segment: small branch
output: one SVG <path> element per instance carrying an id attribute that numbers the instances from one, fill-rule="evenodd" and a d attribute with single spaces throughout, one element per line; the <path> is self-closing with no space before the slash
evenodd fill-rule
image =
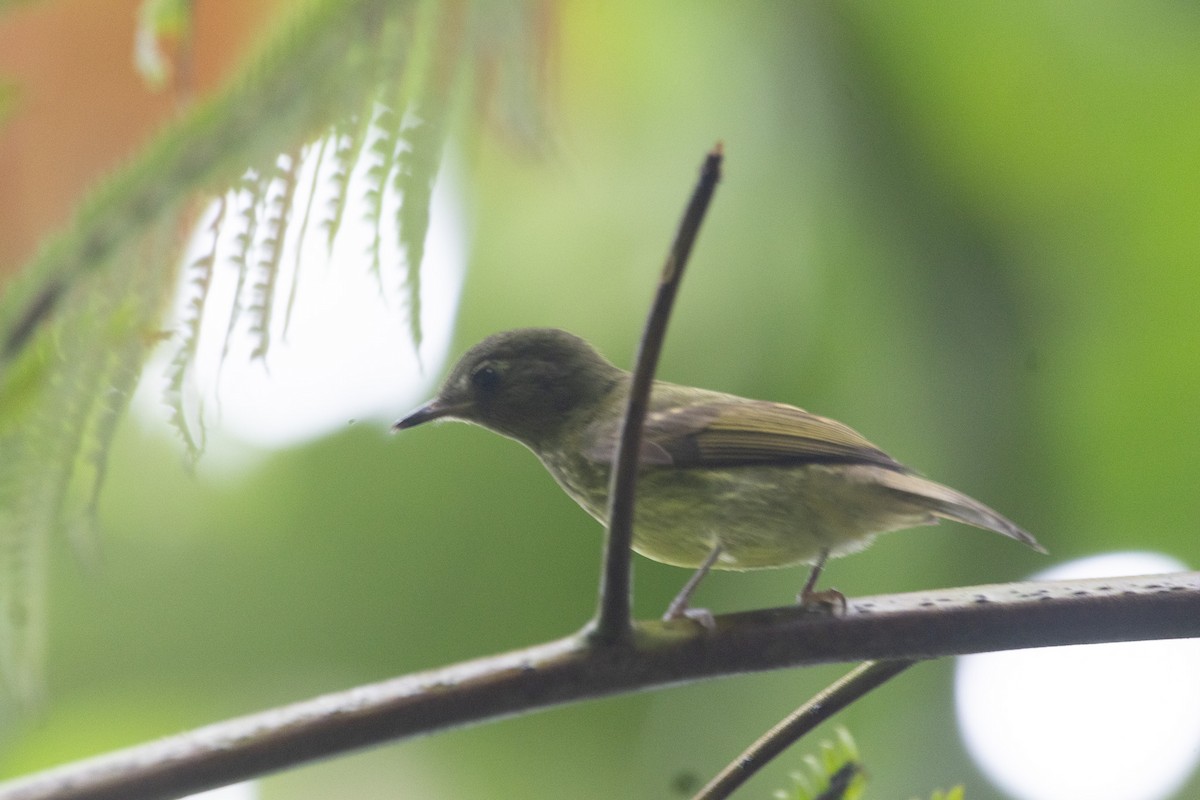
<path id="1" fill-rule="evenodd" d="M 576 701 L 721 676 L 824 663 L 869 660 L 916 660 L 977 652 L 1070 644 L 1200 637 L 1200 572 L 1167 575 L 982 586 L 851 600 L 843 616 L 817 615 L 796 606 L 719 616 L 712 631 L 687 623 L 640 622 L 629 639 L 598 648 L 583 634 L 542 645 L 364 686 L 228 721 L 0 785 L 0 800 L 143 800 L 177 797 L 377 744 Z"/>
<path id="2" fill-rule="evenodd" d="M 915 660 L 866 661 L 823 690 L 762 736 L 694 796 L 692 800 L 724 800 L 768 763 L 817 726 L 853 702 L 915 664 Z"/>
<path id="3" fill-rule="evenodd" d="M 655 372 L 672 306 L 691 250 L 720 177 L 723 149 L 719 142 L 707 156 L 663 268 L 658 288 L 639 347 L 610 484 L 609 521 L 597 613 L 587 631 L 596 643 L 612 643 L 628 638 L 632 632 L 630 563 L 635 490 L 642 429 L 647 410 Z"/>

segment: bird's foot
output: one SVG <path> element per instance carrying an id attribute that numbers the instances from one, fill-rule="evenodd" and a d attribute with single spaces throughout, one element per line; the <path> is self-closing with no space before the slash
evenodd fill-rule
<path id="1" fill-rule="evenodd" d="M 815 613 L 839 615 L 845 614 L 848 609 L 847 599 L 843 593 L 836 589 L 828 589 L 820 591 L 806 590 L 797 596 L 797 602 L 804 611 Z"/>
<path id="2" fill-rule="evenodd" d="M 668 623 L 681 619 L 690 620 L 698 624 L 706 630 L 711 631 L 717 629 L 714 616 L 709 609 L 688 607 L 678 608 L 671 607 L 662 617 L 663 622 Z"/>

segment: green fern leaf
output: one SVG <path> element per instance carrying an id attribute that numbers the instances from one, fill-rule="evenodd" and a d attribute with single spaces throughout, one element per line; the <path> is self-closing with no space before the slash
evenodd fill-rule
<path id="1" fill-rule="evenodd" d="M 414 84 L 401 137 L 402 149 L 397 152 L 393 184 L 400 201 L 397 216 L 398 243 L 405 257 L 404 297 L 406 301 L 410 335 L 417 350 L 422 340 L 421 317 L 421 270 L 429 224 L 434 184 L 440 168 L 451 107 L 446 98 L 452 95 L 464 67 L 463 51 L 467 25 L 462 9 L 453 5 L 437 6 L 438 16 L 432 24 L 437 31 L 438 47 L 428 51 L 428 65 L 423 69 L 413 69 Z"/>
<path id="2" fill-rule="evenodd" d="M 46 605 L 44 580 L 49 534 L 46 526 L 40 525 L 36 505 L 44 485 L 35 466 L 39 461 L 35 452 L 19 437 L 7 437 L 1 443 L 5 457 L 0 463 L 0 680 L 12 696 L 28 705 L 36 704 L 40 695 L 40 682 L 45 646 L 44 638 Z"/>
<path id="3" fill-rule="evenodd" d="M 375 131 L 375 139 L 370 148 L 372 157 L 375 161 L 366 172 L 366 186 L 364 197 L 366 208 L 366 221 L 372 231 L 372 238 L 368 248 L 371 272 L 378 279 L 381 291 L 384 287 L 381 262 L 383 209 L 389 186 L 389 181 L 396 167 L 396 152 L 399 146 L 401 123 L 401 116 L 392 108 L 381 104 L 372 125 Z"/>
<path id="4" fill-rule="evenodd" d="M 300 283 L 302 258 L 307 237 L 308 226 L 318 187 L 325 155 L 331 137 L 325 136 L 319 140 L 313 166 L 313 172 L 304 209 L 301 215 L 296 237 L 296 254 L 293 269 L 293 275 L 286 306 L 283 328 L 283 337 L 287 336 Z M 311 145 L 303 151 L 301 162 L 312 149 Z"/>
<path id="5" fill-rule="evenodd" d="M 371 113 L 369 109 L 356 115 L 345 124 L 336 126 L 334 133 L 335 146 L 333 157 L 333 173 L 330 179 L 333 193 L 328 205 L 328 212 L 322 224 L 326 234 L 327 249 L 331 253 L 340 229 L 348 201 L 351 177 L 368 137 Z"/>
<path id="6" fill-rule="evenodd" d="M 401 134 L 407 149 L 398 156 L 393 186 L 401 201 L 396 215 L 399 244 L 404 254 L 405 268 L 403 287 L 411 337 L 418 348 L 422 340 L 421 321 L 421 266 L 424 260 L 425 242 L 429 227 L 433 187 L 440 164 L 443 133 L 435 123 L 417 118 Z"/>
<path id="7" fill-rule="evenodd" d="M 259 225 L 264 209 L 270 181 L 266 175 L 256 171 L 246 175 L 241 182 L 236 199 L 243 204 L 238 216 L 239 227 L 233 238 L 234 248 L 228 259 L 237 272 L 232 304 L 226 326 L 217 368 L 217 380 L 219 385 L 221 373 L 230 353 L 242 312 L 249 307 L 251 315 L 256 313 L 255 309 L 261 305 L 261 300 L 250 295 L 246 287 L 250 283 L 252 271 L 251 255 L 258 237 Z"/>
<path id="8" fill-rule="evenodd" d="M 63 233 L 49 240 L 0 297 L 0 673 L 19 691 L 31 692 L 40 658 L 45 605 L 41 593 L 49 540 L 65 528 L 90 529 L 116 422 L 159 325 L 162 299 L 172 292 L 180 271 L 167 246 L 200 196 L 222 196 L 209 250 L 182 270 L 189 282 L 177 347 L 167 369 L 166 400 L 191 458 L 198 457 L 205 440 L 203 407 L 190 424 L 185 408 L 185 390 L 202 335 L 214 335 L 221 346 L 218 379 L 245 311 L 256 340 L 253 356 L 266 357 L 280 290 L 280 257 L 294 217 L 301 217 L 297 242 L 302 245 L 315 206 L 329 248 L 338 234 L 363 156 L 392 161 L 369 172 L 379 205 L 371 210 L 382 220 L 384 203 L 397 205 L 409 316 L 415 342 L 420 340 L 420 275 L 431 197 L 458 80 L 481 47 L 491 55 L 504 49 L 501 39 L 538 39 L 479 22 L 484 6 L 405 0 L 310 0 L 232 86 L 184 114 L 133 161 L 89 195 Z M 302 215 L 294 214 L 298 160 L 292 157 L 282 177 L 273 172 L 280 154 L 317 149 L 313 187 L 326 180 L 334 188 L 326 210 L 310 193 Z M 237 285 L 225 330 L 208 331 L 203 321 L 210 308 L 219 242 L 227 249 Z M 368 132 L 382 100 L 391 113 L 384 139 Z M 292 279 L 283 330 L 291 317 L 298 279 Z M 7 109 L 11 92 L 5 90 L 0 105 Z"/>
<path id="9" fill-rule="evenodd" d="M 39 388 L 36 406 L 25 415 L 21 426 L 8 430 L 0 443 L 6 458 L 0 474 L 0 543 L 0 667 L 12 691 L 27 702 L 37 699 L 45 628 L 44 573 L 46 553 L 53 533 L 64 530 L 74 531 L 80 548 L 93 542 L 95 500 L 103 482 L 103 469 L 115 424 L 114 416 L 123 410 L 136 379 L 159 308 L 161 270 L 145 268 L 161 262 L 162 252 L 150 259 L 139 248 L 117 254 L 120 261 L 140 265 L 128 286 L 116 271 L 97 272 L 59 302 L 64 312 L 55 319 L 50 376 Z"/>
<path id="10" fill-rule="evenodd" d="M 180 436 L 185 446 L 185 455 L 190 469 L 205 449 L 205 440 L 202 412 L 197 415 L 199 420 L 198 435 L 193 434 L 185 407 L 185 383 L 198 351 L 202 324 L 209 297 L 221 234 L 225 222 L 228 199 L 225 194 L 215 201 L 214 218 L 209 227 L 210 241 L 208 249 L 184 269 L 188 295 L 178 326 L 179 343 L 165 370 L 166 383 L 162 397 L 169 410 L 169 423 Z"/>
<path id="11" fill-rule="evenodd" d="M 111 285 L 103 288 L 116 301 L 104 313 L 108 335 L 100 338 L 100 348 L 93 360 L 100 366 L 83 396 L 94 398 L 83 406 L 79 430 L 70 434 L 69 441 L 74 443 L 75 466 L 69 480 L 58 526 L 66 530 L 78 553 L 92 555 L 97 551 L 97 507 L 107 472 L 108 455 L 120 417 L 132 396 L 148 351 L 160 338 L 152 327 L 161 311 L 161 296 L 157 264 L 175 262 L 175 239 L 168 226 L 163 226 L 157 236 L 150 237 L 135 257 L 136 268 L 129 283 L 124 285 L 124 295 Z"/>
<path id="12" fill-rule="evenodd" d="M 259 360 L 265 359 L 270 343 L 270 335 L 282 261 L 284 242 L 297 186 L 298 154 L 282 156 L 274 174 L 279 188 L 264 198 L 266 209 L 265 231 L 258 263 L 259 277 L 253 288 L 255 302 L 249 309 L 251 318 L 250 331 L 256 342 L 250 357 Z"/>

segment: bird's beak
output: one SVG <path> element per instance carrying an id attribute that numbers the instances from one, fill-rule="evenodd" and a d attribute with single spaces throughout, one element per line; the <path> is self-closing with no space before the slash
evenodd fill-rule
<path id="1" fill-rule="evenodd" d="M 448 404 L 435 399 L 411 412 L 392 426 L 393 431 L 405 430 L 427 422 L 442 418 L 455 416 L 466 409 L 466 404 Z"/>

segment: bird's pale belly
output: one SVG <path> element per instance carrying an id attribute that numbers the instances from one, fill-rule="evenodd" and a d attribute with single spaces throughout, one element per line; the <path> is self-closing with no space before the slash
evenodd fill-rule
<path id="1" fill-rule="evenodd" d="M 887 494 L 870 478 L 875 466 L 809 465 L 789 467 L 772 466 L 717 469 L 646 468 L 638 481 L 633 550 L 654 560 L 683 567 L 698 567 L 718 542 L 723 551 L 714 569 L 739 570 L 778 567 L 814 562 L 825 548 L 835 557 L 866 548 L 878 533 L 934 521 L 924 510 L 898 507 L 894 495 Z M 564 489 L 592 515 L 603 523 L 607 515 L 608 469 L 597 464 L 570 470 L 570 477 L 546 463 Z"/>

